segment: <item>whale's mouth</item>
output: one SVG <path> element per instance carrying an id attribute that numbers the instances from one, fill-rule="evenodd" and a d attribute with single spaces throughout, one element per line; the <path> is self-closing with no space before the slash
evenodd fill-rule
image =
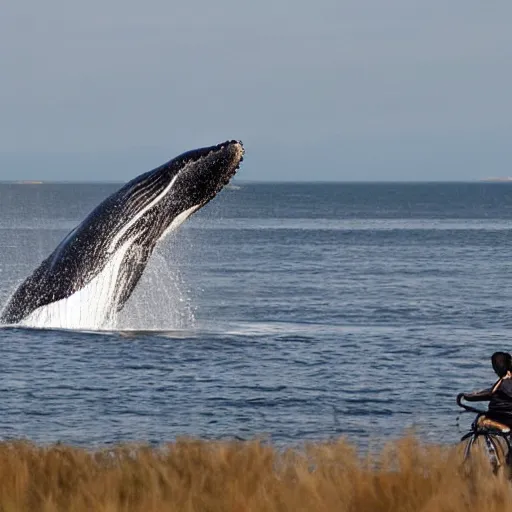
<path id="1" fill-rule="evenodd" d="M 235 165 L 229 166 L 226 173 L 221 181 L 219 182 L 216 193 L 218 192 L 227 184 L 240 168 L 242 162 L 244 158 L 245 153 L 245 149 L 243 145 L 242 141 L 233 140 L 227 141 L 224 144 L 220 145 L 220 150 L 224 149 L 228 147 L 233 152 L 232 159 Z"/>

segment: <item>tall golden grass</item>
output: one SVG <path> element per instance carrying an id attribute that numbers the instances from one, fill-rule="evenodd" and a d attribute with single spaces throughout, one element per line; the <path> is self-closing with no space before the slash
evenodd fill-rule
<path id="1" fill-rule="evenodd" d="M 278 450 L 264 442 L 214 442 L 181 440 L 157 449 L 143 446 L 119 446 L 110 450 L 93 451 L 60 445 L 42 447 L 26 442 L 0 442 L 0 512 L 96 511 L 100 512 L 129 511 L 231 511 L 236 512 L 269 511 L 336 511 L 340 512 L 373 511 L 403 512 L 408 511 L 512 511 L 512 487 L 504 475 L 493 476 L 487 461 L 476 457 L 471 468 L 461 469 L 461 451 L 455 447 L 423 446 L 411 436 L 386 446 L 377 453 L 369 453 L 363 457 L 343 439 L 326 443 L 307 444 L 299 449 Z"/>

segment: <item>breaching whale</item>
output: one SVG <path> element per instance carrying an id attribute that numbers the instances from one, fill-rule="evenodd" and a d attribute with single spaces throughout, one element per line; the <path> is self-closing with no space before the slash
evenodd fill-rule
<path id="1" fill-rule="evenodd" d="M 1 323 L 60 328 L 99 328 L 110 325 L 117 312 L 121 310 L 135 288 L 158 241 L 185 221 L 189 216 L 214 198 L 236 172 L 245 153 L 241 141 L 230 140 L 218 145 L 194 150 L 182 154 L 159 167 L 135 178 L 101 203 L 74 229 L 64 238 L 56 248 L 16 290 L 8 302 L 0 317 Z"/>

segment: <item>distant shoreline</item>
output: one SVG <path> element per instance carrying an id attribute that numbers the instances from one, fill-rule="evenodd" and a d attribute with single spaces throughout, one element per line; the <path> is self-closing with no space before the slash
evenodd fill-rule
<path id="1" fill-rule="evenodd" d="M 479 181 L 483 182 L 497 182 L 501 183 L 512 182 L 512 177 L 510 176 L 506 176 L 508 177 L 492 177 L 484 178 Z"/>

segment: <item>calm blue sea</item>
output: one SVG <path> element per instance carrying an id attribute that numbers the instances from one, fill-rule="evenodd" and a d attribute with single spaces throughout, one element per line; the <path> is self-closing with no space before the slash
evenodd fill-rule
<path id="1" fill-rule="evenodd" d="M 455 395 L 460 391 L 483 387 L 495 381 L 489 362 L 493 350 L 512 350 L 510 337 L 512 326 L 512 186 L 507 184 L 241 184 L 225 191 L 161 243 L 139 286 L 119 320 L 118 332 L 80 332 L 0 327 L 0 438 L 26 438 L 43 443 L 61 441 L 90 447 L 122 441 L 165 442 L 182 435 L 213 439 L 265 437 L 281 445 L 345 435 L 359 445 L 395 437 L 412 427 L 427 441 L 455 442 L 460 436 Z M 0 191 L 0 304 L 4 304 L 16 286 L 95 205 L 116 189 L 116 185 L 66 184 L 23 185 L 1 184 Z M 472 418 L 463 418 L 461 428 Z"/>

